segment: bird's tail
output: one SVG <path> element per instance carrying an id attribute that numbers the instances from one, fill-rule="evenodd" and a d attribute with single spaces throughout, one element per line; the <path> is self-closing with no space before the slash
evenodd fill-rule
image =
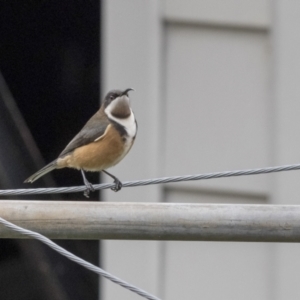
<path id="1" fill-rule="evenodd" d="M 41 177 L 55 169 L 56 169 L 56 160 L 54 160 L 54 161 L 50 163 L 32 175 L 23 182 L 26 183 L 31 183 L 35 181 Z"/>

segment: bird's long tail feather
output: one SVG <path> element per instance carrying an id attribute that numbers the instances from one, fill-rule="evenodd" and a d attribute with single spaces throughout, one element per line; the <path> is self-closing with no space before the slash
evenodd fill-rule
<path id="1" fill-rule="evenodd" d="M 54 160 L 54 161 L 50 163 L 32 175 L 23 182 L 27 183 L 31 183 L 35 181 L 41 177 L 55 169 L 56 169 L 57 165 L 56 164 L 56 160 Z"/>

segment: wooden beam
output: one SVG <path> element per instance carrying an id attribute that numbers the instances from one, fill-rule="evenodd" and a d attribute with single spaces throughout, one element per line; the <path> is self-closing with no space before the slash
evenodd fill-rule
<path id="1" fill-rule="evenodd" d="M 146 240 L 173 240 L 196 241 L 240 241 L 263 242 L 300 242 L 300 205 L 261 205 L 219 204 L 191 204 L 169 203 L 122 203 L 88 202 L 35 201 L 3 200 L 0 203 L 0 217 L 27 229 L 33 230 L 53 239 L 107 239 Z M 0 225 L 0 238 L 25 238 L 25 237 Z"/>

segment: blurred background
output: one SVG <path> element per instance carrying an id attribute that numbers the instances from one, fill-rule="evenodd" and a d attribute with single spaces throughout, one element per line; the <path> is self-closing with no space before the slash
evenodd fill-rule
<path id="1" fill-rule="evenodd" d="M 23 184 L 25 179 L 44 165 L 56 158 L 66 145 L 81 128 L 88 119 L 99 108 L 100 90 L 100 1 L 79 2 L 75 1 L 62 2 L 58 1 L 28 1 L 24 2 L 12 1 L 2 1 L 0 5 L 0 188 L 24 188 L 32 186 Z M 99 299 L 99 280 L 97 276 L 62 257 L 36 241 L 22 240 L 6 240 L 0 239 L 0 299 L 22 299 L 26 300 L 53 299 L 67 300 L 72 299 Z M 35 183 L 33 187 L 51 186 L 82 185 L 81 173 L 71 170 L 64 170 L 60 172 L 53 172 Z M 61 246 L 94 263 L 99 264 L 99 241 L 57 241 Z M 18 199 L 71 200 L 86 200 L 82 194 L 67 194 L 56 196 L 18 197 Z M 92 182 L 99 182 L 99 174 L 87 174 Z M 99 194 L 94 192 L 90 200 L 99 200 Z"/>
<path id="2" fill-rule="evenodd" d="M 299 163 L 300 144 L 297 138 L 297 129 L 300 125 L 299 115 L 300 75 L 300 2 L 279 0 L 148 0 L 104 0 L 100 1 L 37 2 L 0 4 L 0 70 L 3 77 L 0 81 L 0 188 L 23 187 L 22 181 L 46 162 L 51 161 L 97 109 L 104 94 L 112 88 L 134 88 L 135 92 L 131 94 L 132 106 L 139 124 L 139 132 L 134 146 L 127 158 L 112 170 L 120 179 L 127 180 L 261 167 Z M 300 299 L 300 290 L 298 282 L 300 246 L 296 244 L 194 242 L 113 241 L 58 241 L 67 249 L 103 267 L 117 276 L 165 299 L 258 299 L 263 300 Z M 1 240 L 0 259 L 1 296 L 6 299 L 139 299 L 141 298 L 105 280 L 98 281 L 96 276 L 65 260 L 34 241 Z M 109 190 L 103 191 L 101 195 L 93 194 L 94 200 L 108 201 L 291 204 L 299 204 L 299 172 L 284 173 L 124 189 L 119 193 L 113 193 Z M 60 170 L 37 182 L 36 186 L 81 184 L 80 173 L 70 170 Z M 71 194 L 49 199 L 58 200 L 85 200 L 81 194 Z M 88 174 L 91 182 L 97 182 L 99 174 Z M 111 179 L 102 176 L 103 182 Z"/>

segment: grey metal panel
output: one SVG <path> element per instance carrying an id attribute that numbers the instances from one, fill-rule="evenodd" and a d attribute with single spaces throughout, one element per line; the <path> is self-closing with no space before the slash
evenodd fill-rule
<path id="1" fill-rule="evenodd" d="M 165 157 L 166 175 L 192 174 L 270 165 L 270 146 L 269 95 L 268 91 L 269 75 L 269 52 L 268 35 L 263 31 L 249 31 L 205 28 L 197 26 L 179 25 L 167 25 L 166 82 L 166 133 L 165 140 L 166 150 Z M 268 176 L 252 176 L 247 178 L 216 180 L 208 182 L 182 184 L 186 186 L 197 186 L 253 192 L 268 192 Z"/>
<path id="2" fill-rule="evenodd" d="M 270 109 L 268 85 L 270 80 L 269 55 L 269 39 L 268 32 L 263 30 L 244 30 L 232 28 L 205 27 L 201 26 L 167 23 L 166 86 L 166 174 L 188 174 L 253 167 L 257 165 L 266 166 L 271 164 Z M 206 243 L 188 245 L 180 243 L 165 243 L 165 299 L 172 299 L 178 294 L 180 299 L 187 293 L 192 300 L 201 297 L 215 299 L 268 299 L 270 279 L 269 274 L 271 261 L 267 259 L 273 249 L 265 245 L 234 245 L 229 243 L 225 245 Z M 184 200 L 185 202 L 234 203 L 267 203 L 270 184 L 270 176 L 254 176 L 247 178 L 223 179 L 205 182 L 171 185 L 166 191 L 166 201 L 177 202 Z M 174 270 L 183 270 L 183 276 Z M 181 279 L 185 284 L 180 286 Z M 229 195 L 235 195 L 233 200 Z"/>

